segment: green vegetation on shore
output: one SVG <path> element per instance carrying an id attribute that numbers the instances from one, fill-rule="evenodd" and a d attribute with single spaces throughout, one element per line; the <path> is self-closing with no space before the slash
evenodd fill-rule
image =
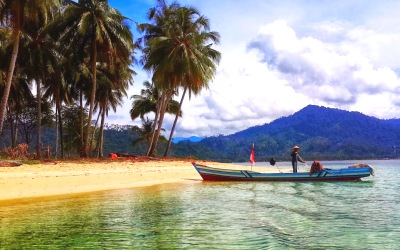
<path id="1" fill-rule="evenodd" d="M 268 161 L 272 157 L 278 160 L 290 160 L 290 153 L 293 146 L 297 145 L 301 147 L 300 155 L 309 162 L 315 159 L 324 160 L 371 159 L 398 158 L 400 155 L 400 119 L 381 120 L 374 117 L 367 116 L 358 112 L 350 112 L 341 110 L 310 105 L 288 117 L 280 118 L 270 123 L 249 128 L 231 135 L 210 137 L 196 143 L 186 141 L 178 143 L 174 148 L 177 156 L 184 156 L 191 154 L 201 158 L 234 162 L 248 161 L 252 143 L 255 144 L 256 161 Z"/>
<path id="2" fill-rule="evenodd" d="M 198 142 L 184 141 L 172 145 L 170 157 L 191 157 L 199 159 L 205 159 L 223 162 L 248 162 L 252 143 L 255 143 L 255 151 L 256 161 L 268 161 L 272 156 L 276 159 L 285 161 L 289 160 L 290 152 L 294 144 L 301 147 L 300 155 L 309 162 L 315 159 L 324 160 L 373 159 L 396 158 L 400 156 L 398 149 L 400 145 L 400 119 L 383 120 L 367 116 L 357 112 L 352 112 L 310 105 L 290 116 L 280 118 L 268 124 L 252 127 L 234 134 L 208 137 Z M 133 147 L 131 143 L 141 137 L 140 133 L 127 126 L 108 126 L 104 132 L 104 150 L 106 154 L 111 152 L 135 155 L 145 155 L 147 144 L 143 142 L 139 142 Z M 44 134 L 43 141 L 51 146 L 54 155 L 54 128 L 48 128 Z M 158 145 L 156 155 L 161 157 L 166 147 L 166 141 Z"/>
<path id="3" fill-rule="evenodd" d="M 219 32 L 210 31 L 210 21 L 195 8 L 190 6 L 181 6 L 176 0 L 170 4 L 163 0 L 157 0 L 155 7 L 149 9 L 147 15 L 148 23 L 136 23 L 135 28 L 139 30 L 142 36 L 134 40 L 128 20 L 117 9 L 110 7 L 107 0 L 0 0 L 0 83 L 0 147 L 15 149 L 19 143 L 25 143 L 35 151 L 35 158 L 41 159 L 46 145 L 51 145 L 58 157 L 104 157 L 106 116 L 110 110 L 116 111 L 126 96 L 128 89 L 133 83 L 134 71 L 130 68 L 136 60 L 151 76 L 151 83 L 144 85 L 148 88 L 142 91 L 142 99 L 135 96 L 130 114 L 132 119 L 142 118 L 143 128 L 136 127 L 132 129 L 139 133 L 140 138 L 135 138 L 136 142 L 143 141 L 147 143 L 144 154 L 154 156 L 161 147 L 157 144 L 163 142 L 162 137 L 164 116 L 167 112 L 176 116 L 167 145 L 163 147 L 164 157 L 168 155 L 177 119 L 182 116 L 181 107 L 186 94 L 190 97 L 208 88 L 209 83 L 213 78 L 222 55 L 212 47 L 219 43 Z M 50 130 L 54 136 L 53 141 L 49 142 L 46 134 Z M 179 103 L 172 99 L 177 96 L 182 96 Z M 145 116 L 154 114 L 154 119 L 150 120 Z M 134 58 L 135 53 L 141 54 L 141 58 Z M 34 85 L 36 93 L 31 92 Z"/>

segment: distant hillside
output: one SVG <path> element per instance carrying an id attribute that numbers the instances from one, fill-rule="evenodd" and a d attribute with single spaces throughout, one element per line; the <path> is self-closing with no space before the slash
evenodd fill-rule
<path id="1" fill-rule="evenodd" d="M 172 139 L 173 144 L 174 143 L 177 143 L 181 141 L 185 141 L 198 142 L 202 140 L 203 140 L 203 138 L 195 136 L 190 136 L 192 137 L 176 137 Z"/>
<path id="2" fill-rule="evenodd" d="M 255 143 L 255 153 L 256 161 L 268 161 L 272 156 L 278 160 L 289 160 L 291 148 L 295 145 L 301 146 L 300 155 L 308 161 L 316 159 L 371 159 L 396 158 L 400 156 L 398 152 L 400 147 L 400 119 L 383 120 L 368 116 L 358 112 L 350 112 L 342 110 L 310 105 L 292 115 L 280 118 L 270 123 L 249 128 L 231 135 L 202 138 L 196 142 L 199 138 L 194 137 L 182 139 L 177 137 L 178 142 L 172 145 L 169 156 L 176 157 L 186 157 L 190 156 L 198 158 L 226 162 L 235 162 L 248 161 L 251 145 Z M 108 129 L 104 131 L 104 155 L 107 156 L 110 152 L 140 155 L 145 154 L 147 146 L 142 142 L 132 148 L 132 142 L 140 136 L 128 126 L 107 126 Z M 50 145 L 53 157 L 55 148 L 55 127 L 44 127 L 43 132 L 42 145 Z M 0 139 L 0 149 L 10 146 L 9 130 Z M 164 154 L 165 144 L 159 143 L 157 150 L 158 157 Z M 29 145 L 30 149 L 34 150 L 36 137 L 33 133 L 32 141 Z M 70 152 L 66 155 L 73 157 L 78 152 Z"/>
<path id="3" fill-rule="evenodd" d="M 272 157 L 282 160 L 289 160 L 291 148 L 298 144 L 301 148 L 300 155 L 308 160 L 319 159 L 366 159 L 393 158 L 398 156 L 397 149 L 400 145 L 400 119 L 383 120 L 368 116 L 358 112 L 350 112 L 342 110 L 310 105 L 287 117 L 280 118 L 268 124 L 257 126 L 226 136 L 208 137 L 197 143 L 183 141 L 175 145 L 173 153 L 177 156 L 195 156 L 199 158 L 223 161 L 248 161 L 251 144 L 255 142 L 255 153 L 257 161 L 265 161 Z"/>

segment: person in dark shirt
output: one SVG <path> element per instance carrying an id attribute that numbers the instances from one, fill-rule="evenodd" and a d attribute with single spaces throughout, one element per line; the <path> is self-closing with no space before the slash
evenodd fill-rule
<path id="1" fill-rule="evenodd" d="M 300 148 L 298 146 L 294 146 L 293 148 L 293 152 L 291 153 L 292 161 L 293 173 L 297 173 L 298 167 L 297 168 L 298 161 L 303 162 L 301 163 L 305 163 L 305 162 L 300 156 L 298 153 L 298 152 Z"/>

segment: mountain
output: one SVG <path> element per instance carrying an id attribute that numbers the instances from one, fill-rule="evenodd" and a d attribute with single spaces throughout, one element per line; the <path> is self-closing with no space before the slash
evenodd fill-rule
<path id="1" fill-rule="evenodd" d="M 177 143 L 181 141 L 185 141 L 198 142 L 202 140 L 203 140 L 203 138 L 195 136 L 190 136 L 192 137 L 179 137 L 173 138 L 172 142 L 175 143 Z"/>
<path id="2" fill-rule="evenodd" d="M 289 116 L 279 118 L 267 124 L 251 127 L 245 130 L 230 135 L 201 138 L 196 137 L 184 138 L 176 138 L 179 142 L 172 145 L 169 156 L 174 157 L 188 157 L 225 162 L 244 162 L 249 161 L 251 146 L 255 143 L 255 155 L 256 161 L 268 161 L 272 156 L 277 160 L 290 160 L 290 151 L 295 144 L 301 147 L 300 154 L 306 161 L 319 160 L 369 159 L 395 158 L 399 157 L 400 141 L 400 119 L 379 119 L 356 112 L 351 112 L 338 109 L 310 105 Z M 128 126 L 110 126 L 104 132 L 104 155 L 107 156 L 110 152 L 140 155 L 145 154 L 147 146 L 144 142 L 132 147 L 132 142 L 140 136 Z M 55 127 L 44 127 L 42 141 L 44 146 L 49 145 L 54 157 L 55 141 Z M 0 140 L 0 152 L 11 144 L 10 131 L 6 130 Z M 157 156 L 162 156 L 166 146 L 161 141 L 157 148 Z M 32 141 L 28 144 L 32 152 L 36 148 L 35 135 L 31 133 Z M 77 157 L 77 152 L 71 148 L 65 152 L 70 157 Z M 19 136 L 19 144 L 24 137 Z"/>
<path id="3" fill-rule="evenodd" d="M 257 161 L 266 161 L 273 157 L 280 160 L 288 160 L 292 146 L 297 145 L 301 147 L 300 155 L 307 160 L 321 159 L 374 159 L 398 157 L 397 149 L 400 145 L 400 119 L 385 120 L 365 115 L 359 112 L 351 112 L 338 109 L 310 105 L 291 115 L 280 118 L 270 123 L 249 128 L 231 135 L 205 138 L 199 142 L 182 141 L 174 146 L 174 156 L 192 156 L 203 159 L 238 162 L 248 160 L 252 143 L 255 143 L 255 153 Z"/>

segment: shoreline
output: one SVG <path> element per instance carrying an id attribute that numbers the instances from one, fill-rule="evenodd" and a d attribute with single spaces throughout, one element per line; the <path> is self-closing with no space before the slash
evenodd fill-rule
<path id="1" fill-rule="evenodd" d="M 13 167 L 0 167 L 0 202 L 5 202 L 26 199 L 76 194 L 110 190 L 143 187 L 171 183 L 179 183 L 189 181 L 201 181 L 203 180 L 191 164 L 193 160 L 189 159 L 147 159 L 143 158 L 123 159 L 120 158 L 115 160 L 108 159 L 100 160 L 56 161 L 43 162 L 39 164 L 29 165 L 25 164 Z M 242 169 L 247 167 L 226 163 L 198 160 L 197 163 L 223 168 L 233 168 Z M 256 171 L 265 171 L 265 168 L 252 167 Z"/>

